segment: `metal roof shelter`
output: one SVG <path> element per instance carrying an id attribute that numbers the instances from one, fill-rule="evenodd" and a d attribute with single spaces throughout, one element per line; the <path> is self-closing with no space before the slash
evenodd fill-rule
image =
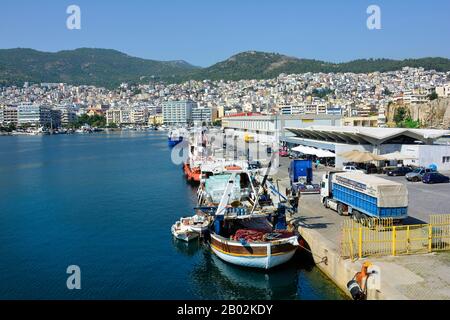
<path id="1" fill-rule="evenodd" d="M 338 143 L 355 144 L 368 144 L 377 146 L 383 144 L 413 144 L 419 141 L 425 144 L 433 144 L 438 139 L 443 137 L 450 136 L 450 130 L 422 129 L 387 128 L 361 127 L 346 127 L 324 126 L 311 126 L 306 128 L 297 128 L 287 127 L 284 129 L 294 134 L 297 138 L 301 138 Z"/>

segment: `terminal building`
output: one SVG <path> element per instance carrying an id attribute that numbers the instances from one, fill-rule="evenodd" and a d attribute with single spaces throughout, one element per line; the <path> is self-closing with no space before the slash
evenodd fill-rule
<path id="1" fill-rule="evenodd" d="M 258 134 L 260 141 L 270 142 L 274 142 L 277 137 L 283 142 L 285 138 L 285 131 L 280 129 L 287 127 L 304 128 L 314 125 L 335 126 L 341 126 L 341 115 L 329 115 L 325 114 L 321 115 L 274 115 L 246 114 L 248 115 L 230 116 L 222 117 L 222 128 L 225 130 L 233 130 L 235 135 L 243 137 L 246 134 Z"/>
<path id="2" fill-rule="evenodd" d="M 368 151 L 378 155 L 392 153 L 398 151 L 410 159 L 402 161 L 405 165 L 424 166 L 435 164 L 439 170 L 450 171 L 450 130 L 389 128 L 381 127 L 373 127 L 375 124 L 357 122 L 345 125 L 342 116 L 329 114 L 315 115 L 271 115 L 249 114 L 251 115 L 227 116 L 222 119 L 222 125 L 226 135 L 232 134 L 241 138 L 253 133 L 257 141 L 265 143 L 272 143 L 276 142 L 286 144 L 289 148 L 304 146 L 303 150 L 309 155 L 321 157 L 323 155 L 334 158 L 336 169 L 342 168 L 347 161 L 341 154 L 352 150 Z M 376 121 L 375 117 L 367 118 L 367 121 Z M 367 126 L 358 126 L 362 124 Z"/>
<path id="3" fill-rule="evenodd" d="M 284 128 L 285 134 L 285 140 L 290 147 L 301 146 L 311 147 L 314 149 L 333 152 L 335 156 L 335 167 L 340 169 L 347 160 L 339 155 L 345 152 L 354 150 L 363 151 L 368 151 L 378 155 L 392 153 L 397 151 L 411 159 L 404 160 L 404 165 L 427 166 L 434 164 L 441 170 L 447 171 L 450 170 L 450 130 L 420 129 L 386 128 L 360 127 L 311 126 L 302 128 L 301 127 L 287 126 Z"/>

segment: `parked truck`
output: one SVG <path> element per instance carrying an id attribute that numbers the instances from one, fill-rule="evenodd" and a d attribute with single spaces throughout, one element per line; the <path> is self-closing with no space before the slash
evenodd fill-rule
<path id="1" fill-rule="evenodd" d="M 291 192 L 294 194 L 300 193 L 301 194 L 316 194 L 320 193 L 320 185 L 313 183 L 313 168 L 312 160 L 297 159 L 291 161 L 289 169 L 289 176 L 290 180 Z"/>
<path id="2" fill-rule="evenodd" d="M 360 221 L 366 218 L 392 218 L 397 221 L 404 219 L 408 216 L 408 191 L 405 185 L 396 182 L 362 173 L 346 172 L 330 172 L 323 175 L 321 186 L 321 199 L 322 203 L 325 207 L 337 211 L 339 215 L 352 215 L 353 219 Z"/>

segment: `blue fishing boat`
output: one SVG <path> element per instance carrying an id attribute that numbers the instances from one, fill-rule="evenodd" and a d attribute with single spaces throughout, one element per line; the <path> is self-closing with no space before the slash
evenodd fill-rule
<path id="1" fill-rule="evenodd" d="M 169 147 L 173 147 L 182 142 L 183 140 L 183 136 L 180 130 L 176 129 L 175 130 L 171 130 L 168 135 L 168 143 Z"/>

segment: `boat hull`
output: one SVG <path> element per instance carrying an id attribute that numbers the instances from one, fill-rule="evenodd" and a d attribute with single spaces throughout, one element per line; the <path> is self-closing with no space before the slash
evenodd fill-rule
<path id="1" fill-rule="evenodd" d="M 178 240 L 186 242 L 189 242 L 198 238 L 199 236 L 199 234 L 194 232 L 189 231 L 183 232 L 177 232 L 174 226 L 172 226 L 171 231 L 173 236 Z"/>
<path id="2" fill-rule="evenodd" d="M 294 237 L 273 242 L 265 242 L 246 244 L 244 245 L 237 241 L 232 241 L 228 240 L 215 234 L 211 234 L 211 249 L 219 258 L 229 263 L 244 267 L 264 269 L 269 269 L 288 262 L 294 255 L 297 249 L 296 238 Z"/>
<path id="3" fill-rule="evenodd" d="M 169 138 L 168 141 L 168 145 L 169 147 L 173 147 L 182 142 L 183 140 L 183 138 L 181 137 L 179 138 Z"/>
<path id="4" fill-rule="evenodd" d="M 187 180 L 193 182 L 200 183 L 201 178 L 201 174 L 200 170 L 192 170 L 189 164 L 184 164 L 184 167 L 183 167 Z"/>

